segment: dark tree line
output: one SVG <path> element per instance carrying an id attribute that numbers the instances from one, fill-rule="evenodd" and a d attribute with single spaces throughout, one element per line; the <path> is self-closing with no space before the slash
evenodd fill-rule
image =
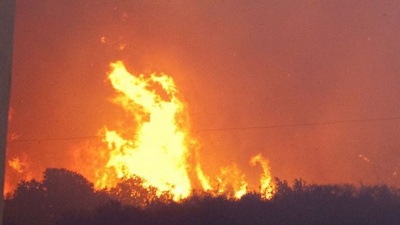
<path id="1" fill-rule="evenodd" d="M 107 191 L 95 191 L 92 184 L 79 174 L 63 169 L 47 169 L 44 173 L 44 179 L 40 182 L 34 180 L 21 182 L 12 194 L 6 198 L 4 217 L 4 225 L 26 225 L 30 224 L 51 225 L 91 225 L 166 224 L 170 225 L 191 224 L 220 224 L 307 225 L 322 225 L 327 224 L 350 225 L 400 225 L 400 190 L 383 185 L 373 186 L 357 186 L 346 184 L 336 185 L 310 185 L 302 180 L 295 180 L 291 186 L 286 181 L 276 180 L 277 188 L 274 197 L 270 200 L 263 200 L 258 193 L 251 193 L 247 194 L 239 200 L 228 199 L 223 196 L 216 196 L 212 193 L 194 192 L 191 197 L 186 199 L 179 203 L 173 202 L 167 192 L 157 196 L 157 190 L 153 187 L 142 187 L 144 180 L 138 177 L 123 181 L 116 187 Z"/>

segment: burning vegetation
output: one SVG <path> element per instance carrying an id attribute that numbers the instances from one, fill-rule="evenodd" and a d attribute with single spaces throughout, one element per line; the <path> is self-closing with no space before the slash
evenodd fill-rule
<path id="1" fill-rule="evenodd" d="M 185 111 L 185 105 L 178 97 L 178 90 L 172 78 L 166 74 L 134 75 L 127 71 L 123 62 L 119 61 L 110 64 L 112 69 L 108 77 L 109 81 L 118 94 L 112 101 L 121 106 L 136 122 L 136 130 L 130 134 L 125 131 L 105 130 L 104 140 L 107 144 L 109 152 L 109 159 L 102 173 L 98 173 L 95 183 L 97 188 L 115 187 L 114 181 L 138 176 L 145 179 L 145 185 L 156 187 L 161 192 L 170 192 L 176 201 L 189 196 L 193 188 L 193 183 L 199 183 L 203 191 L 213 191 L 218 195 L 226 195 L 233 198 L 239 198 L 247 192 L 247 183 L 244 175 L 235 164 L 222 168 L 221 173 L 215 177 L 211 177 L 205 174 L 198 160 L 193 163 L 188 160 L 190 156 L 195 154 L 190 147 L 194 145 L 190 132 L 188 120 Z M 267 161 L 259 155 L 252 159 L 253 164 L 260 163 L 264 171 L 261 182 L 263 197 L 270 198 L 274 187 L 272 181 Z"/>
<path id="2" fill-rule="evenodd" d="M 240 199 L 230 198 L 225 195 L 215 196 L 210 192 L 202 193 L 196 192 L 177 203 L 172 200 L 172 196 L 167 192 L 160 194 L 156 188 L 150 186 L 146 188 L 143 184 L 144 180 L 135 176 L 131 178 L 122 180 L 114 187 L 108 190 L 95 190 L 92 183 L 78 173 L 62 169 L 49 168 L 45 171 L 42 181 L 31 180 L 19 183 L 13 194 L 8 196 L 5 201 L 4 216 L 4 224 L 13 224 L 17 225 L 30 224 L 48 225 L 53 224 L 65 225 L 74 224 L 96 225 L 133 224 L 208 224 L 271 224 L 275 225 L 292 224 L 306 225 L 335 224 L 400 224 L 400 190 L 382 185 L 376 186 L 356 186 L 348 184 L 336 185 L 320 185 L 308 184 L 303 180 L 297 178 L 291 186 L 287 182 L 276 179 L 276 191 L 270 200 L 266 201 L 262 196 L 254 192 L 244 194 Z"/>
<path id="3" fill-rule="evenodd" d="M 111 70 L 108 75 L 108 80 L 117 94 L 112 100 L 116 104 L 124 109 L 129 118 L 133 121 L 133 125 L 122 124 L 120 129 L 112 129 L 105 127 L 99 132 L 103 143 L 91 144 L 78 148 L 77 152 L 89 151 L 93 162 L 82 163 L 72 169 L 88 178 L 97 190 L 115 190 L 122 181 L 131 181 L 139 178 L 143 188 L 161 198 L 168 196 L 175 201 L 180 201 L 190 196 L 194 190 L 200 190 L 216 196 L 224 196 L 231 199 L 238 199 L 253 190 L 249 190 L 245 175 L 235 163 L 220 168 L 220 173 L 213 176 L 208 175 L 202 168 L 200 161 L 196 157 L 197 142 L 190 132 L 190 126 L 185 103 L 179 97 L 178 89 L 175 84 L 173 78 L 165 74 L 144 74 L 134 75 L 129 72 L 122 61 L 117 61 L 110 64 Z M 254 166 L 260 165 L 263 171 L 260 177 L 259 189 L 260 196 L 265 199 L 270 199 L 274 193 L 275 187 L 267 160 L 259 154 L 251 158 L 250 164 Z M 22 163 L 19 158 L 13 158 L 9 160 L 9 164 L 17 173 L 26 173 L 27 163 Z M 133 191 L 132 195 L 144 196 Z M 124 190 L 129 186 L 124 185 Z"/>

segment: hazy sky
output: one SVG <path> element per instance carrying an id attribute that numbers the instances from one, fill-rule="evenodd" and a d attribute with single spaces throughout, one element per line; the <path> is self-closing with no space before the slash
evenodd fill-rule
<path id="1" fill-rule="evenodd" d="M 206 173 L 213 173 L 220 167 L 235 162 L 246 172 L 249 180 L 256 179 L 260 171 L 249 164 L 250 157 L 260 152 L 269 160 L 273 175 L 290 181 L 296 178 L 302 178 L 311 183 L 335 183 L 342 182 L 385 183 L 399 185 L 400 159 L 400 119 L 259 129 L 204 131 L 210 129 L 289 125 L 400 117 L 400 0 L 365 1 L 347 0 L 325 1 L 312 0 L 292 1 L 271 0 L 257 1 L 180 1 L 90 0 L 80 1 L 58 0 L 17 0 L 12 93 L 12 117 L 8 133 L 17 135 L 19 140 L 9 143 L 7 155 L 9 159 L 18 156 L 27 162 L 28 169 L 39 176 L 45 167 L 67 167 L 73 162 L 72 149 L 86 141 L 85 139 L 48 141 L 39 140 L 93 136 L 106 125 L 113 126 L 124 118 L 123 111 L 108 100 L 115 94 L 106 80 L 110 62 L 119 59 L 124 60 L 132 72 L 165 72 L 175 79 L 181 95 L 186 101 L 194 135 L 201 144 L 199 154 Z M 119 49 L 121 44 L 126 44 L 124 51 Z M 8 170 L 9 177 L 16 175 Z"/>

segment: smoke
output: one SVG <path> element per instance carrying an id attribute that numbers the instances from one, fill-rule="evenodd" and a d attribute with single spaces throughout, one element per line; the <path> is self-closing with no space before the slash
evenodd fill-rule
<path id="1" fill-rule="evenodd" d="M 399 154 L 399 120 L 352 123 L 336 123 L 331 125 L 282 127 L 263 129 L 204 131 L 210 129 L 289 125 L 333 121 L 394 117 L 399 115 L 398 97 L 400 93 L 398 25 L 400 21 L 398 2 L 389 0 L 359 4 L 355 1 L 320 2 L 307 0 L 294 2 L 268 1 L 108 1 L 27 0 L 18 2 L 16 16 L 13 79 L 11 105 L 16 113 L 8 131 L 19 133 L 20 139 L 33 141 L 9 143 L 8 157 L 25 154 L 36 177 L 47 167 L 68 167 L 72 160 L 71 155 L 94 155 L 72 152 L 73 146 L 82 146 L 104 126 L 117 127 L 126 117 L 125 112 L 108 101 L 114 94 L 106 80 L 109 62 L 120 59 L 125 61 L 131 72 L 165 72 L 174 77 L 181 95 L 187 102 L 193 130 L 201 145 L 199 152 L 202 168 L 208 173 L 216 173 L 221 165 L 230 165 L 233 161 L 244 171 L 257 171 L 247 161 L 259 151 L 269 160 L 273 175 L 288 180 L 300 177 L 310 182 L 328 183 L 335 182 L 386 182 L 398 185 L 398 179 L 392 172 L 399 162 L 395 155 Z M 359 157 L 360 153 L 377 163 L 367 165 Z M 258 172 L 247 176 L 252 181 L 258 180 Z"/>

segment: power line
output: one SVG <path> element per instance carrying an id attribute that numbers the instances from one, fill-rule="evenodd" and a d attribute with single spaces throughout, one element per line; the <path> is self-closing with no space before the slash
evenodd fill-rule
<path id="1" fill-rule="evenodd" d="M 101 136 L 77 136 L 75 137 L 69 137 L 57 138 L 39 139 L 17 139 L 9 141 L 8 140 L 8 144 L 14 143 L 17 142 L 40 142 L 57 141 L 71 140 L 88 139 L 97 138 Z"/>
<path id="2" fill-rule="evenodd" d="M 205 129 L 201 129 L 196 131 L 199 132 L 207 132 L 220 131 L 241 130 L 263 129 L 281 128 L 290 127 L 298 127 L 313 126 L 330 125 L 334 124 L 351 123 L 359 123 L 372 122 L 383 121 L 396 120 L 400 120 L 400 117 L 389 117 L 387 118 L 378 118 L 364 119 L 342 120 L 331 121 L 319 122 L 309 123 L 289 124 L 264 126 L 260 126 L 238 127 L 221 128 Z"/>
<path id="3" fill-rule="evenodd" d="M 198 133 L 204 132 L 227 131 L 240 130 L 244 130 L 267 129 L 279 128 L 296 127 L 318 126 L 348 123 L 361 123 L 374 122 L 387 121 L 400 120 L 400 117 L 387 117 L 385 118 L 376 118 L 364 119 L 342 120 L 328 121 L 308 123 L 288 124 L 273 125 L 265 126 L 252 126 L 232 127 L 204 129 L 194 130 Z M 19 139 L 8 141 L 8 144 L 22 142 L 38 142 L 61 141 L 76 140 L 83 139 L 87 139 L 98 138 L 101 136 L 95 135 L 85 136 L 65 137 L 61 138 L 33 139 Z"/>

